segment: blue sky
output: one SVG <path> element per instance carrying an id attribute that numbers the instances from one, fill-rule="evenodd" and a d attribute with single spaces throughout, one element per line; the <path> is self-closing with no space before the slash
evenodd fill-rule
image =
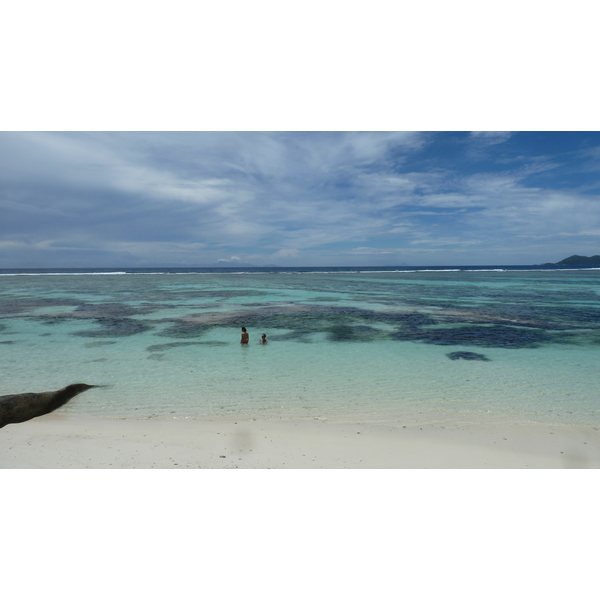
<path id="1" fill-rule="evenodd" d="M 534 264 L 557 261 L 572 254 L 600 254 L 600 134 L 596 132 L 202 132 L 121 132 L 1 132 L 0 141 L 0 267 L 67 267 L 253 265 L 310 266 Z"/>

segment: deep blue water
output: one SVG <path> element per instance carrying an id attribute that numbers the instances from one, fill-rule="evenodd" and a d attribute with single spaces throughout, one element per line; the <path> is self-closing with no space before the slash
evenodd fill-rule
<path id="1" fill-rule="evenodd" d="M 432 271 L 486 271 L 507 270 L 511 271 L 550 270 L 582 270 L 582 267 L 561 267 L 550 265 L 492 265 L 490 266 L 395 266 L 347 267 L 207 267 L 154 267 L 142 268 L 122 267 L 100 268 L 36 268 L 0 269 L 0 275 L 31 274 L 91 274 L 95 273 L 104 274 L 158 274 L 163 273 L 182 274 L 205 273 L 203 274 L 234 273 L 330 273 L 361 272 L 409 272 Z M 583 270 L 596 270 L 593 268 L 583 268 Z"/>

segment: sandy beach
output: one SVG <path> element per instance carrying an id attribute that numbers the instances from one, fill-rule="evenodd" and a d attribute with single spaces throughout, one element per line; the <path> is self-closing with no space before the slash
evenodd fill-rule
<path id="1" fill-rule="evenodd" d="M 146 420 L 87 418 L 55 414 L 33 419 L 25 423 L 8 425 L 0 431 L 0 467 L 16 469 L 67 468 L 127 469 L 131 468 L 246 469 L 402 469 L 489 468 L 504 469 L 527 468 L 598 468 L 600 464 L 600 428 L 586 426 L 529 424 L 426 425 L 339 423 L 322 420 L 307 421 L 211 420 Z"/>

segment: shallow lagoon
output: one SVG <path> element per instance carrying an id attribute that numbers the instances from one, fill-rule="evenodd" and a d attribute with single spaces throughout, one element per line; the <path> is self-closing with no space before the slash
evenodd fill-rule
<path id="1" fill-rule="evenodd" d="M 65 413 L 116 417 L 163 418 L 205 418 L 225 416 L 244 418 L 306 418 L 423 421 L 521 420 L 600 424 L 600 382 L 596 372 L 600 353 L 600 271 L 443 270 L 438 271 L 370 272 L 137 273 L 0 276 L 0 368 L 3 376 L 0 394 L 53 389 L 78 381 L 107 386 L 87 392 L 60 410 Z M 239 344 L 241 325 L 248 327 L 251 338 L 248 348 Z M 264 332 L 271 342 L 263 347 L 257 341 Z M 454 360 L 447 355 L 457 352 L 472 353 Z"/>

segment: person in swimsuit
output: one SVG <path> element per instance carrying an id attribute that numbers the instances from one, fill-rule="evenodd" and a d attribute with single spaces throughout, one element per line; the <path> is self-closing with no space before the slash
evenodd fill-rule
<path id="1" fill-rule="evenodd" d="M 262 334 L 262 336 L 260 340 L 260 343 L 263 344 L 267 343 L 268 341 L 266 337 L 266 334 Z"/>
<path id="2" fill-rule="evenodd" d="M 249 335 L 247 332 L 245 327 L 242 327 L 241 342 L 241 344 L 246 345 L 249 343 Z"/>

